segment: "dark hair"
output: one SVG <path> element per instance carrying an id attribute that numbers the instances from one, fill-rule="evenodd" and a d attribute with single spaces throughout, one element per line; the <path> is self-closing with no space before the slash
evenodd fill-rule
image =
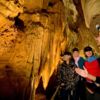
<path id="1" fill-rule="evenodd" d="M 91 51 L 93 51 L 93 49 L 89 46 L 88 46 L 84 48 L 84 52 Z"/>
<path id="2" fill-rule="evenodd" d="M 85 53 L 85 52 L 92 51 L 92 55 L 94 55 L 94 53 L 92 47 L 88 46 L 87 45 L 84 49 L 85 58 L 86 57 L 87 57 Z"/>
<path id="3" fill-rule="evenodd" d="M 74 48 L 73 47 L 72 52 L 79 51 L 79 49 L 78 48 Z"/>
<path id="4" fill-rule="evenodd" d="M 64 53 L 59 56 L 69 55 L 72 56 L 71 52 L 65 51 Z"/>
<path id="5" fill-rule="evenodd" d="M 67 55 L 71 57 L 70 60 L 71 61 L 75 62 L 74 61 L 74 60 L 72 56 L 71 52 L 67 51 L 65 52 L 64 52 L 63 56 L 66 55 Z"/>
<path id="6" fill-rule="evenodd" d="M 71 56 L 72 55 L 71 52 L 66 51 L 65 53 L 64 51 L 64 55 L 67 55 Z"/>

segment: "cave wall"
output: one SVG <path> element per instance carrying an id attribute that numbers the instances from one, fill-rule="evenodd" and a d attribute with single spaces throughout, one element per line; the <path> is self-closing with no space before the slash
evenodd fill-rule
<path id="1" fill-rule="evenodd" d="M 77 5 L 74 4 L 73 0 L 28 0 L 17 0 L 19 1 L 13 0 L 0 0 L 0 52 L 0 70 L 2 71 L 5 67 L 7 64 L 11 68 L 22 77 L 29 79 L 32 66 L 34 69 L 33 73 L 34 73 L 35 78 L 35 89 L 38 86 L 40 78 L 42 77 L 43 84 L 44 88 L 46 88 L 48 84 L 49 79 L 51 76 L 54 70 L 55 70 L 60 58 L 60 54 L 64 52 L 66 50 L 70 50 L 74 47 L 78 47 L 82 50 L 85 46 L 90 45 L 94 48 L 99 52 L 99 50 L 95 40 L 94 35 L 88 28 L 93 17 L 94 16 L 100 14 L 99 8 L 100 0 L 95 1 L 95 3 L 93 7 L 94 9 L 96 6 L 96 11 L 94 15 L 93 9 L 90 14 L 88 10 L 92 6 L 88 6 L 88 0 L 81 0 L 82 8 L 84 16 L 77 10 L 77 6 L 78 4 L 81 10 L 81 6 L 77 0 Z M 82 16 L 85 18 L 84 19 L 80 17 Z M 91 0 L 91 5 L 93 4 Z M 1 75 L 4 76 L 4 74 Z M 86 17 L 89 16 L 91 17 Z"/>
<path id="2" fill-rule="evenodd" d="M 31 67 L 34 66 L 34 74 L 36 77 L 36 81 L 37 85 L 39 81 L 39 78 L 42 77 L 44 85 L 44 87 L 46 87 L 49 79 L 56 65 L 57 65 L 59 56 L 61 51 L 63 51 L 66 45 L 66 41 L 65 43 L 66 38 L 63 33 L 64 28 L 65 24 L 64 20 L 65 18 L 64 11 L 61 10 L 64 9 L 63 3 L 62 2 L 58 0 L 48 2 L 45 0 L 44 2 L 43 0 L 33 1 L 31 0 L 30 2 L 26 1 L 24 3 L 21 1 L 16 2 L 11 0 L 9 1 L 5 0 L 0 2 L 1 8 L 3 5 L 4 9 L 2 11 L 1 9 L 0 19 L 2 20 L 1 25 L 0 41 L 2 42 L 0 43 L 1 49 L 0 53 L 1 63 L 2 61 L 0 68 L 2 68 L 7 64 L 13 68 L 16 72 L 18 72 L 22 73 L 22 76 L 25 77 L 29 77 L 31 72 Z M 7 5 L 10 4 L 9 6 Z M 5 13 L 3 12 L 6 11 Z"/>
<path id="3" fill-rule="evenodd" d="M 85 22 L 87 27 L 90 28 L 90 24 L 93 24 L 92 20 L 96 19 L 96 16 L 97 18 L 100 14 L 100 0 L 81 0 L 82 7 L 84 15 Z M 96 23 L 100 24 L 98 23 L 100 23 L 98 18 Z M 99 18 L 100 18 L 100 17 L 99 16 Z"/>

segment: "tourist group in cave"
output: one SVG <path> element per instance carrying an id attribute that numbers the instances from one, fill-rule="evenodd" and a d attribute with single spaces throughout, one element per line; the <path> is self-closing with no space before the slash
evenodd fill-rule
<path id="1" fill-rule="evenodd" d="M 88 45 L 84 48 L 83 49 L 84 56 L 82 57 L 81 57 L 79 49 L 75 47 L 76 48 L 73 48 L 71 52 L 67 51 L 62 55 L 61 56 L 61 60 L 58 65 L 57 70 L 57 85 L 56 90 L 54 94 L 55 94 L 55 100 L 100 100 L 100 55 L 95 53 L 92 47 Z M 100 25 L 97 29 L 99 30 L 99 34 L 100 32 Z"/>

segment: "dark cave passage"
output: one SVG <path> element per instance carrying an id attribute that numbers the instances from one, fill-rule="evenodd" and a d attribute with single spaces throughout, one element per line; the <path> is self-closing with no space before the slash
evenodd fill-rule
<path id="1" fill-rule="evenodd" d="M 7 66 L 6 65 L 5 69 L 1 69 L 0 72 L 2 75 L 0 77 L 0 100 L 29 100 L 30 96 L 30 87 L 28 83 L 28 80 L 27 80 L 22 76 L 17 73 L 14 72 L 11 67 Z M 43 85 L 42 79 L 40 79 L 40 82 L 38 87 L 36 91 L 35 100 L 50 100 L 55 90 L 56 86 L 56 78 L 54 73 L 51 77 L 47 87 L 46 90 L 44 90 Z"/>
<path id="2" fill-rule="evenodd" d="M 28 93 L 27 91 L 27 95 L 26 92 L 26 88 L 28 85 L 26 80 L 24 76 L 23 78 L 23 76 L 18 74 L 19 73 L 14 72 L 12 68 L 8 66 L 6 66 L 5 69 L 0 69 L 1 76 L 0 77 L 0 100 L 28 100 L 29 96 L 29 93 L 28 95 L 29 92 Z M 28 92 L 29 90 L 27 90 Z"/>

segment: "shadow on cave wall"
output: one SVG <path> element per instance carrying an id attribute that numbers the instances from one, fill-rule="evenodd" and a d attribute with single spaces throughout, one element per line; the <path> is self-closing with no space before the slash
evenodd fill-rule
<path id="1" fill-rule="evenodd" d="M 47 87 L 45 91 L 43 87 L 43 82 L 41 78 L 40 81 L 40 82 L 38 87 L 36 91 L 36 100 L 51 100 L 52 97 L 55 91 L 56 91 L 57 83 L 56 71 L 54 71 L 54 73 L 52 75 L 50 79 Z M 38 97 L 39 96 L 41 97 Z"/>
<path id="2" fill-rule="evenodd" d="M 29 96 L 28 92 L 26 95 L 26 88 L 28 85 L 26 79 L 21 75 L 15 72 L 12 67 L 11 67 L 7 65 L 8 66 L 6 66 L 2 69 L 0 69 L 0 75 L 1 73 L 0 78 L 0 100 L 28 100 Z"/>
<path id="3" fill-rule="evenodd" d="M 24 76 L 20 74 L 15 71 L 14 70 L 11 66 L 7 65 L 4 67 L 2 68 L 4 69 L 0 69 L 0 100 L 29 100 L 30 94 L 30 86 L 28 82 L 29 82 L 29 79 L 25 79 L 27 78 L 25 77 Z M 54 92 L 56 89 L 57 82 L 56 81 L 56 76 L 55 72 L 54 72 L 50 79 L 47 87 L 46 90 L 44 90 L 43 85 L 42 79 L 40 79 L 40 82 L 38 87 L 36 91 L 36 93 L 35 100 L 50 100 L 54 93 Z"/>

